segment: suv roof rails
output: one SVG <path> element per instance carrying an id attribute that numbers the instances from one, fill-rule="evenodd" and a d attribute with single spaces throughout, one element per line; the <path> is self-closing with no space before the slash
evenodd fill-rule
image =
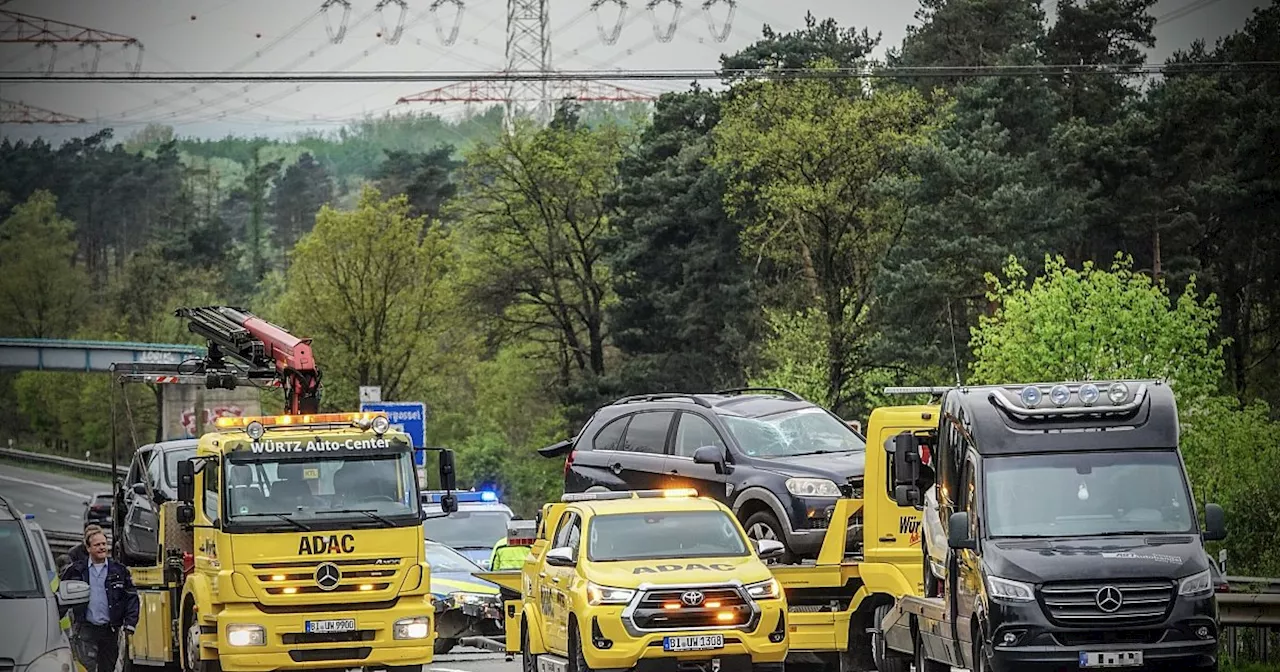
<path id="1" fill-rule="evenodd" d="M 784 388 L 768 387 L 746 387 L 742 388 L 736 388 L 718 391 L 713 394 L 722 395 L 733 395 L 751 392 L 770 392 L 782 394 L 791 400 L 798 401 L 808 401 L 803 398 L 794 392 Z"/>
<path id="2" fill-rule="evenodd" d="M 630 403 L 637 403 L 668 399 L 688 399 L 701 406 L 708 408 L 712 407 L 710 403 L 704 399 L 693 394 L 681 393 L 657 393 L 653 394 L 646 394 L 627 396 L 614 401 L 611 405 Z"/>

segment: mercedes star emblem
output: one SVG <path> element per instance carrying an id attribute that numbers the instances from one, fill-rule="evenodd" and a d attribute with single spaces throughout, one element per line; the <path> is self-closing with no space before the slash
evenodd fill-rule
<path id="1" fill-rule="evenodd" d="M 1095 598 L 1097 606 L 1104 612 L 1109 613 L 1113 613 L 1119 609 L 1123 603 L 1123 596 L 1120 590 L 1113 586 L 1105 586 L 1097 591 Z"/>
<path id="2" fill-rule="evenodd" d="M 687 606 L 697 606 L 703 603 L 704 597 L 702 592 L 695 590 L 691 590 L 683 593 L 680 600 Z"/>
<path id="3" fill-rule="evenodd" d="M 337 587 L 341 578 L 341 572 L 336 564 L 329 562 L 325 562 L 318 566 L 314 575 L 316 583 L 322 590 L 331 591 Z"/>

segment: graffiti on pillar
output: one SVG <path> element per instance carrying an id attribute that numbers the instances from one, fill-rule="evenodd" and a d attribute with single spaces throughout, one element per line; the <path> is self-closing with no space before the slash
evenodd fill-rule
<path id="1" fill-rule="evenodd" d="M 244 416 L 244 410 L 241 406 L 233 404 L 209 406 L 204 409 L 204 422 L 205 426 L 211 425 L 218 417 L 240 417 Z M 197 430 L 196 423 L 196 414 L 193 406 L 183 411 L 181 420 L 186 438 L 195 438 Z"/>

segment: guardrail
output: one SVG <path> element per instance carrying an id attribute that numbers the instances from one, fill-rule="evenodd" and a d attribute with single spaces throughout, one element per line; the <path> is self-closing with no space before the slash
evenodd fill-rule
<path id="1" fill-rule="evenodd" d="M 51 550 L 55 557 L 64 553 L 68 553 L 74 547 L 83 542 L 80 534 L 45 530 L 44 533 Z"/>
<path id="2" fill-rule="evenodd" d="M 23 463 L 53 466 L 81 473 L 90 474 L 109 478 L 111 474 L 111 465 L 107 463 L 102 463 L 76 459 L 62 456 L 8 449 L 0 449 L 0 459 Z M 117 465 L 116 473 L 122 476 L 126 474 L 128 465 Z"/>

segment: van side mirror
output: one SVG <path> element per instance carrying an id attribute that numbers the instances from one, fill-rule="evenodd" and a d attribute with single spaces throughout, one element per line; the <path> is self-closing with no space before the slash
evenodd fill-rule
<path id="1" fill-rule="evenodd" d="M 948 518 L 948 544 L 950 548 L 956 550 L 965 549 L 976 550 L 976 541 L 971 538 L 969 533 L 970 527 L 969 512 L 955 512 Z"/>
<path id="2" fill-rule="evenodd" d="M 717 474 L 721 474 L 725 473 L 725 463 L 723 451 L 717 446 L 708 445 L 697 448 L 694 452 L 692 457 L 695 464 L 709 464 L 713 465 Z"/>
<path id="3" fill-rule="evenodd" d="M 87 604 L 90 600 L 91 587 L 87 582 L 72 580 L 61 581 L 56 595 L 56 600 L 59 607 L 66 608 Z"/>
<path id="4" fill-rule="evenodd" d="M 1222 507 L 1214 503 L 1208 503 L 1205 507 L 1205 528 L 1201 535 L 1204 541 L 1219 541 L 1224 540 L 1227 536 L 1227 529 L 1225 516 L 1225 512 Z"/>
<path id="5" fill-rule="evenodd" d="M 184 459 L 177 464 L 177 500 L 183 503 L 190 504 L 194 501 L 195 493 L 195 466 L 193 460 L 189 459 Z"/>

